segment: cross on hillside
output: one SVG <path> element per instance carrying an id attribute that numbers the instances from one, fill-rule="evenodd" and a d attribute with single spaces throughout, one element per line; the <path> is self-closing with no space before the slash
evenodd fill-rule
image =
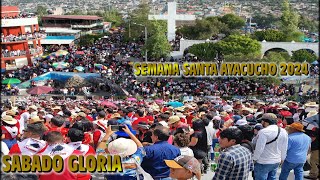
<path id="1" fill-rule="evenodd" d="M 148 18 L 150 20 L 167 20 L 167 35 L 168 41 L 171 41 L 175 39 L 176 24 L 176 20 L 185 21 L 192 21 L 196 20 L 196 19 L 195 15 L 178 15 L 176 14 L 177 4 L 174 0 L 168 0 L 167 6 L 168 8 L 168 14 L 166 15 L 149 15 Z"/>

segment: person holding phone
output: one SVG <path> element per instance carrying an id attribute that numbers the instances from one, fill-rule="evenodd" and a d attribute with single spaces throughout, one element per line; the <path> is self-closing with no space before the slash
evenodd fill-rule
<path id="1" fill-rule="evenodd" d="M 123 159 L 122 158 L 123 167 L 123 171 L 121 174 L 117 174 L 111 175 L 111 174 L 104 176 L 109 180 L 137 180 L 139 175 L 139 179 L 143 179 L 143 175 L 140 174 L 137 170 L 140 166 L 145 155 L 146 154 L 142 144 L 130 130 L 127 125 L 124 125 L 124 128 L 121 130 L 126 133 L 130 138 L 130 139 L 123 138 L 119 138 L 111 142 L 107 145 L 109 138 L 115 133 L 109 125 L 106 129 L 106 134 L 102 140 L 98 145 L 96 152 L 100 155 L 107 154 L 116 155 L 120 155 Z"/>

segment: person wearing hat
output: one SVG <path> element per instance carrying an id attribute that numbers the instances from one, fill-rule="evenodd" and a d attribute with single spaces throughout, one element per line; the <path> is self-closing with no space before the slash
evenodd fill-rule
<path id="1" fill-rule="evenodd" d="M 148 130 L 150 129 L 150 124 L 149 126 L 146 122 L 139 122 L 138 126 L 137 124 L 137 129 L 139 132 L 138 134 L 138 138 L 142 144 L 147 144 L 152 143 L 152 138 L 151 140 L 152 132 Z"/>
<path id="2" fill-rule="evenodd" d="M 279 180 L 287 180 L 289 174 L 292 169 L 294 170 L 295 179 L 303 180 L 303 171 L 304 173 L 303 167 L 306 162 L 308 153 L 311 147 L 311 138 L 307 135 L 304 132 L 304 125 L 299 122 L 295 122 L 290 125 L 287 125 L 288 137 L 288 146 L 287 155 L 281 167 L 281 172 L 279 178 Z"/>
<path id="3" fill-rule="evenodd" d="M 1 136 L 2 141 L 6 143 L 9 149 L 17 142 L 17 138 L 20 138 L 20 125 L 18 121 L 11 116 L 7 115 L 5 115 L 5 116 L 1 118 L 2 122 L 1 128 L 2 134 L 2 138 Z"/>
<path id="4" fill-rule="evenodd" d="M 178 116 L 172 116 L 170 117 L 169 118 L 168 124 L 170 127 L 170 131 L 171 129 L 172 134 L 174 134 L 174 132 L 177 128 L 184 127 L 189 127 L 189 125 L 182 122 L 181 121 L 180 117 Z"/>
<path id="5" fill-rule="evenodd" d="M 265 179 L 276 180 L 276 173 L 280 163 L 285 160 L 288 146 L 288 134 L 285 129 L 283 129 L 277 126 L 277 116 L 272 113 L 264 113 L 260 119 L 264 128 L 259 131 L 257 137 L 256 147 L 254 151 L 253 160 L 255 161 L 254 170 L 254 174 L 256 179 Z"/>
<path id="6" fill-rule="evenodd" d="M 99 120 L 97 121 L 93 121 L 93 128 L 94 130 L 93 135 L 93 139 L 94 147 L 97 147 L 98 143 L 102 140 L 105 134 L 105 129 L 107 129 L 108 123 L 112 121 L 111 120 L 109 121 L 103 120 Z"/>
<path id="7" fill-rule="evenodd" d="M 123 172 L 120 174 L 108 175 L 104 176 L 109 180 L 128 179 L 137 179 L 138 175 L 140 179 L 144 178 L 139 174 L 137 170 L 140 166 L 145 156 L 145 151 L 142 144 L 131 131 L 126 125 L 122 130 L 130 137 L 130 139 L 124 138 L 119 138 L 111 142 L 107 145 L 108 140 L 115 132 L 111 131 L 111 126 L 106 127 L 106 133 L 102 140 L 99 144 L 97 148 L 97 153 L 101 155 L 107 154 L 116 155 L 120 155 L 122 158 Z"/>
<path id="8" fill-rule="evenodd" d="M 25 130 L 22 138 L 23 140 L 20 142 L 18 142 L 11 147 L 9 154 L 11 155 L 15 154 L 22 155 L 26 155 L 30 156 L 34 155 L 43 151 L 46 147 L 47 146 L 46 141 L 42 140 L 41 139 L 45 131 L 45 130 L 41 124 L 28 124 Z"/>
<path id="9" fill-rule="evenodd" d="M 179 180 L 186 180 L 191 179 L 195 176 L 198 180 L 201 180 L 201 165 L 194 157 L 185 155 L 181 155 L 172 160 L 165 160 L 166 165 L 170 168 L 170 177 Z"/>

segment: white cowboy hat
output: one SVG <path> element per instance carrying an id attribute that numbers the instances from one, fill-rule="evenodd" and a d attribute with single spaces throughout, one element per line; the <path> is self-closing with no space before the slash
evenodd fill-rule
<path id="1" fill-rule="evenodd" d="M 125 157 L 134 154 L 137 150 L 137 146 L 135 142 L 133 140 L 124 138 L 119 138 L 109 143 L 108 148 L 108 150 L 111 155 L 119 155 L 123 157 Z"/>
<path id="2" fill-rule="evenodd" d="M 307 114 L 307 118 L 311 117 L 319 113 L 315 110 L 313 110 L 311 111 Z"/>
<path id="3" fill-rule="evenodd" d="M 2 121 L 3 121 L 8 124 L 13 125 L 15 125 L 17 122 L 18 121 L 11 116 L 7 115 L 3 117 L 2 116 Z"/>

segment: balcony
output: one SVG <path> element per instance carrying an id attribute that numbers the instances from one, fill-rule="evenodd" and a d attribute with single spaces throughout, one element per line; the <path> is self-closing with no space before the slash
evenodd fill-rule
<path id="1" fill-rule="evenodd" d="M 1 44 L 8 44 L 23 43 L 29 41 L 30 41 L 46 38 L 46 35 L 44 34 L 38 34 L 40 35 L 27 36 L 29 37 L 25 36 L 21 36 L 17 37 L 19 36 L 12 37 L 6 36 L 8 37 L 1 38 Z"/>
<path id="2" fill-rule="evenodd" d="M 36 17 L 32 17 L 30 18 L 25 18 L 9 19 L 1 19 L 1 26 L 4 27 L 9 27 L 26 26 L 38 24 L 38 18 Z"/>
<path id="3" fill-rule="evenodd" d="M 72 28 L 92 28 L 98 26 L 103 26 L 103 23 L 101 22 L 97 23 L 95 23 L 88 25 L 90 24 L 83 24 L 71 25 Z"/>
<path id="4" fill-rule="evenodd" d="M 20 50 L 20 52 L 14 51 L 7 51 L 9 52 L 2 51 L 1 56 L 2 61 L 11 60 L 22 58 L 25 58 L 27 56 L 27 52 L 23 50 Z M 42 54 L 42 48 L 38 48 L 40 49 L 29 49 L 29 53 L 31 56 L 35 56 L 41 54 Z"/>

